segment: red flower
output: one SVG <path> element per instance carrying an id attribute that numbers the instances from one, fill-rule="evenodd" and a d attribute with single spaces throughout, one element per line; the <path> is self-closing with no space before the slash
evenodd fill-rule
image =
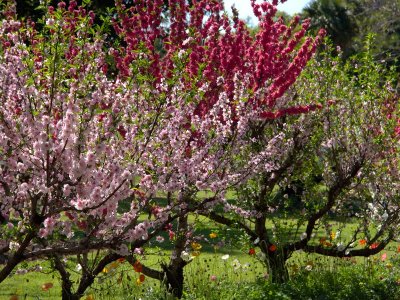
<path id="1" fill-rule="evenodd" d="M 276 245 L 272 244 L 273 245 L 269 246 L 269 251 L 271 252 L 275 252 L 277 249 Z"/>
<path id="2" fill-rule="evenodd" d="M 139 261 L 137 260 L 133 265 L 134 270 L 139 273 L 142 272 L 143 267 Z"/>
<path id="3" fill-rule="evenodd" d="M 256 253 L 255 249 L 254 248 L 250 248 L 248 254 L 251 255 L 255 255 Z"/>
<path id="4" fill-rule="evenodd" d="M 371 244 L 369 248 L 372 249 L 376 249 L 379 245 L 379 243 L 374 243 L 372 244 Z"/>

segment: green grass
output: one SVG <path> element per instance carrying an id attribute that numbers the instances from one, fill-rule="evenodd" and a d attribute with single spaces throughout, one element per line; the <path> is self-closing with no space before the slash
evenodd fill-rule
<path id="1" fill-rule="evenodd" d="M 373 258 L 342 259 L 309 254 L 299 251 L 294 253 L 287 263 L 291 279 L 286 285 L 275 285 L 270 282 L 264 266 L 254 257 L 246 254 L 251 246 L 247 236 L 238 229 L 221 226 L 202 216 L 190 215 L 189 222 L 195 225 L 195 237 L 202 237 L 201 255 L 195 258 L 185 269 L 185 299 L 347 299 L 400 299 L 399 287 L 400 281 L 400 260 L 396 244 L 392 243 L 381 253 Z M 113 271 L 100 275 L 83 299 L 88 295 L 93 295 L 95 299 L 169 299 L 162 283 L 147 277 L 143 284 L 137 285 L 138 275 L 126 261 Z M 43 269 L 39 272 L 33 271 L 23 275 L 14 274 L 0 284 L 0 300 L 9 299 L 13 295 L 18 295 L 20 299 L 60 299 L 61 289 L 58 273 L 53 271 L 48 261 L 38 261 L 21 264 L 18 269 L 33 269 L 35 265 L 41 265 Z M 145 257 L 139 258 L 143 264 L 159 269 L 160 263 L 168 261 L 173 245 L 168 239 L 167 233 L 163 233 L 165 240 L 161 245 L 155 241 L 151 241 Z M 304 224 L 297 226 L 298 218 L 286 218 L 278 222 L 268 221 L 269 228 L 275 225 L 276 241 L 279 249 L 279 241 L 297 239 L 304 230 Z M 341 237 L 334 239 L 336 243 L 349 237 L 356 224 L 331 220 L 331 233 L 341 229 Z M 77 261 L 71 257 L 68 263 L 74 281 L 78 280 Z M 320 228 L 313 239 L 312 243 L 319 243 L 320 237 L 329 237 L 329 233 Z M 43 292 L 42 285 L 50 282 L 55 286 Z M 217 233 L 217 238 L 213 239 L 208 236 L 212 232 Z M 385 261 L 380 260 L 382 253 L 388 253 Z M 227 261 L 220 259 L 225 254 L 231 255 Z"/>
<path id="2" fill-rule="evenodd" d="M 380 255 L 367 259 L 344 259 L 324 257 L 317 255 L 308 255 L 304 253 L 297 253 L 288 262 L 288 268 L 292 278 L 288 283 L 281 285 L 272 284 L 263 265 L 252 256 L 243 253 L 231 252 L 227 261 L 221 258 L 224 253 L 218 251 L 214 253 L 203 252 L 190 263 L 185 269 L 185 288 L 184 299 L 317 299 L 400 299 L 400 257 L 398 253 L 386 250 L 382 253 L 388 253 L 386 260 L 382 261 Z M 159 282 L 147 277 L 143 284 L 138 285 L 136 281 L 139 276 L 128 263 L 124 262 L 115 269 L 106 273 L 102 273 L 83 299 L 88 295 L 93 295 L 95 299 L 149 299 L 173 299 L 165 293 L 163 285 Z M 18 295 L 20 299 L 60 299 L 61 292 L 58 275 L 51 272 L 47 261 L 29 263 L 27 267 L 32 267 L 36 264 L 40 263 L 44 269 L 40 272 L 30 272 L 24 275 L 14 275 L 10 277 L 0 285 L 0 299 L 9 299 L 13 295 Z M 152 253 L 141 259 L 141 263 L 157 268 L 160 262 L 168 259 L 169 251 Z M 47 291 L 41 291 L 42 284 L 50 282 L 55 285 Z M 69 265 L 73 271 L 77 261 L 70 260 Z"/>

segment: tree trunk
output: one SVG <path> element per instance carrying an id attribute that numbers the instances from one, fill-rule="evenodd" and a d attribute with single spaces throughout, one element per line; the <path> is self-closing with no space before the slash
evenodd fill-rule
<path id="1" fill-rule="evenodd" d="M 270 253 L 268 257 L 267 255 L 267 260 L 269 272 L 271 279 L 273 283 L 284 283 L 288 281 L 289 279 L 289 273 L 286 264 L 287 257 L 281 253 Z"/>
<path id="2" fill-rule="evenodd" d="M 182 252 L 185 250 L 185 246 L 187 241 L 188 221 L 187 214 L 178 218 L 177 236 L 175 243 L 174 250 L 171 256 L 170 263 L 162 266 L 164 273 L 164 278 L 167 289 L 172 294 L 179 299 L 183 296 L 184 279 L 184 275 L 183 270 L 187 263 L 181 257 Z"/>
<path id="3" fill-rule="evenodd" d="M 63 287 L 62 288 L 62 300 L 78 300 L 82 297 L 74 293 L 70 293 L 70 291 L 69 291 Z"/>
<path id="4" fill-rule="evenodd" d="M 184 278 L 183 269 L 185 264 L 178 264 L 176 265 L 162 266 L 165 276 L 164 282 L 168 291 L 169 292 L 173 295 L 179 299 L 183 297 Z"/>
<path id="5" fill-rule="evenodd" d="M 55 268 L 59 273 L 61 277 L 61 284 L 62 290 L 61 294 L 62 300 L 79 300 L 80 298 L 77 294 L 72 292 L 73 287 L 73 283 L 70 279 L 70 274 L 67 270 L 65 265 L 61 259 L 59 255 L 56 254 L 52 257 L 54 262 Z"/>

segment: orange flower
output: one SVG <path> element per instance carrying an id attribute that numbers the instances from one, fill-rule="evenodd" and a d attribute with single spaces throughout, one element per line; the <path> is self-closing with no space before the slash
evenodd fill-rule
<path id="1" fill-rule="evenodd" d="M 366 239 L 361 239 L 359 242 L 359 243 L 361 246 L 365 246 L 367 242 Z"/>
<path id="2" fill-rule="evenodd" d="M 44 284 L 43 284 L 41 288 L 42 288 L 43 291 L 47 291 L 54 286 L 53 285 L 52 283 L 46 283 Z"/>
<path id="3" fill-rule="evenodd" d="M 88 295 L 85 299 L 86 300 L 94 300 L 95 299 L 93 295 L 92 294 Z"/>
<path id="4" fill-rule="evenodd" d="M 326 241 L 326 237 L 322 237 L 322 239 L 321 237 L 319 241 L 321 245 L 324 245 Z"/>
<path id="5" fill-rule="evenodd" d="M 200 250 L 202 248 L 201 244 L 200 244 L 196 242 L 192 242 L 191 245 L 192 249 L 196 251 Z"/>
<path id="6" fill-rule="evenodd" d="M 200 251 L 194 251 L 190 253 L 192 254 L 191 255 L 195 257 L 199 256 L 200 255 Z"/>
<path id="7" fill-rule="evenodd" d="M 120 264 L 121 263 L 125 262 L 125 258 L 122 257 L 117 260 Z"/>
<path id="8" fill-rule="evenodd" d="M 18 295 L 13 295 L 8 299 L 11 300 L 18 300 L 19 299 Z"/>
<path id="9" fill-rule="evenodd" d="M 273 245 L 269 246 L 269 251 L 271 252 L 275 252 L 277 249 L 276 245 L 272 244 Z"/>
<path id="10" fill-rule="evenodd" d="M 133 265 L 134 270 L 139 273 L 142 272 L 143 267 L 141 263 L 137 260 Z"/>
<path id="11" fill-rule="evenodd" d="M 400 244 L 397 249 L 397 253 L 400 253 Z"/>
<path id="12" fill-rule="evenodd" d="M 136 283 L 137 285 L 141 285 L 145 280 L 145 275 L 141 274 L 139 277 L 139 278 L 136 279 Z"/>
<path id="13" fill-rule="evenodd" d="M 324 243 L 324 246 L 328 247 L 332 247 L 332 243 L 331 243 L 327 241 Z"/>
<path id="14" fill-rule="evenodd" d="M 250 248 L 249 253 L 248 251 L 249 255 L 255 255 L 256 253 L 255 249 L 254 248 Z"/>
<path id="15" fill-rule="evenodd" d="M 374 243 L 372 244 L 371 244 L 369 248 L 372 249 L 376 249 L 379 245 L 379 243 Z"/>

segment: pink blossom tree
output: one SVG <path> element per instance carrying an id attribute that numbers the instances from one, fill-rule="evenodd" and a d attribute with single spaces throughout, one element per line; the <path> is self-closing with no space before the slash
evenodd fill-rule
<path id="1" fill-rule="evenodd" d="M 166 97 L 160 88 L 154 88 L 153 81 L 137 76 L 128 77 L 116 74 L 112 77 L 107 76 L 108 54 L 105 50 L 103 36 L 91 28 L 94 15 L 71 1 L 68 7 L 61 1 L 57 9 L 49 7 L 43 27 L 39 32 L 31 21 L 22 22 L 15 19 L 13 3 L 5 8 L 1 27 L 1 74 L 0 159 L 1 163 L 0 196 L 0 214 L 4 225 L 1 230 L 1 254 L 6 256 L 6 262 L 0 271 L 0 281 L 4 280 L 20 262 L 29 259 L 48 257 L 55 260 L 55 266 L 62 278 L 63 299 L 78 299 L 107 264 L 142 246 L 179 215 L 185 214 L 189 207 L 182 208 L 175 203 L 159 208 L 156 213 L 157 219 L 138 220 L 140 214 L 147 210 L 156 192 L 147 157 L 152 146 L 151 141 L 163 133 L 158 120 L 165 110 L 164 102 Z M 72 282 L 61 257 L 76 254 L 82 267 L 82 276 L 76 290 L 72 290 Z M 109 250 L 90 266 L 87 260 L 87 252 L 96 250 Z M 136 63 L 146 64 L 146 58 L 137 58 Z"/>

